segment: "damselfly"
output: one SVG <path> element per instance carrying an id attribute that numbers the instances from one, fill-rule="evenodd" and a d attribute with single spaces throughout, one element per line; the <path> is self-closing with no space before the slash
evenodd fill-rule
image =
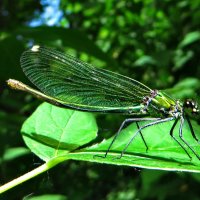
<path id="1" fill-rule="evenodd" d="M 142 137 L 141 131 L 146 128 L 154 125 L 170 121 L 174 121 L 170 131 L 170 135 L 180 146 L 191 159 L 191 157 L 185 147 L 188 147 L 200 161 L 200 157 L 190 145 L 183 137 L 183 126 L 186 119 L 193 137 L 198 143 L 198 138 L 196 137 L 191 123 L 189 118 L 191 117 L 195 118 L 199 113 L 198 105 L 194 101 L 189 99 L 183 102 L 174 99 L 164 93 L 157 90 L 153 90 L 141 83 L 135 80 L 119 74 L 103 69 L 96 68 L 71 56 L 46 47 L 35 45 L 31 49 L 24 52 L 21 57 L 21 65 L 25 74 L 36 87 L 39 88 L 42 93 L 36 91 L 25 85 L 20 86 L 22 90 L 28 91 L 33 94 L 55 105 L 83 111 L 107 113 L 119 113 L 128 115 L 129 117 L 123 122 L 106 152 L 104 157 L 106 157 L 111 148 L 112 145 L 126 124 L 131 122 L 150 121 L 149 123 L 140 127 L 138 125 L 138 131 L 134 133 L 132 137 L 123 150 L 120 157 L 123 155 L 130 144 L 139 133 Z M 182 142 L 174 137 L 174 130 L 179 120 L 180 120 L 179 131 L 179 136 Z M 9 79 L 8 84 L 19 89 L 20 82 L 14 82 Z M 147 148 L 146 142 L 142 136 L 144 142 Z"/>

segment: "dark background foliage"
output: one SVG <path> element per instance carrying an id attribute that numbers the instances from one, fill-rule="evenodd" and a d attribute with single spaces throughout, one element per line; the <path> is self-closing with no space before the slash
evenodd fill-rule
<path id="1" fill-rule="evenodd" d="M 33 169 L 43 163 L 27 150 L 20 135 L 20 129 L 23 122 L 33 111 L 40 102 L 27 94 L 9 90 L 4 82 L 9 78 L 14 78 L 28 83 L 20 67 L 19 61 L 21 53 L 28 47 L 34 44 L 41 43 L 64 51 L 68 51 L 78 57 L 97 66 L 112 70 L 131 77 L 146 84 L 151 88 L 166 89 L 176 98 L 182 98 L 198 96 L 199 92 L 200 62 L 199 58 L 200 50 L 200 0 L 183 0 L 179 1 L 167 0 L 160 1 L 150 0 L 116 1 L 112 0 L 104 1 L 98 0 L 80 1 L 37 1 L 39 0 L 20 1 L 2 0 L 0 4 L 0 103 L 0 151 L 1 155 L 0 166 L 0 183 L 3 184 Z M 122 200 L 137 199 L 199 199 L 200 194 L 199 187 L 200 176 L 196 174 L 170 172 L 162 171 L 144 170 L 127 167 L 122 167 L 81 162 L 69 161 L 13 189 L 2 195 L 2 199 L 19 199 L 49 194 L 48 199 L 118 199 Z M 110 115 L 99 115 L 98 120 L 100 132 L 108 132 L 117 130 L 122 118 Z M 50 8 L 54 8 L 52 14 Z"/>

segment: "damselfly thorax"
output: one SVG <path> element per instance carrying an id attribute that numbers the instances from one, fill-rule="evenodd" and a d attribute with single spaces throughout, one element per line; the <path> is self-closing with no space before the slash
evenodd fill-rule
<path id="1" fill-rule="evenodd" d="M 166 94 L 162 92 L 162 93 L 157 90 L 152 90 L 150 94 L 150 96 L 145 96 L 143 99 L 143 103 L 142 101 L 143 106 L 141 110 L 142 113 L 148 113 L 150 116 L 164 118 L 168 117 L 172 117 L 177 118 L 182 116 L 183 114 L 183 103 L 178 100 L 175 100 L 170 97 Z"/>

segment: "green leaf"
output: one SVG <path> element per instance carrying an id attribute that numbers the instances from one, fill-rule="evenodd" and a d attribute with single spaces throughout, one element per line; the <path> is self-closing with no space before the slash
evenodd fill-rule
<path id="1" fill-rule="evenodd" d="M 171 137 L 169 133 L 174 121 L 164 123 L 152 126 L 142 130 L 142 133 L 148 146 L 148 152 L 147 150 L 139 133 L 129 146 L 122 158 L 118 159 L 121 154 L 121 152 L 137 130 L 137 126 L 133 123 L 129 126 L 121 131 L 106 158 L 99 157 L 98 155 L 104 156 L 114 136 L 97 144 L 87 145 L 87 148 L 81 148 L 81 146 L 93 140 L 96 136 L 97 127 L 94 118 L 90 113 L 86 113 L 64 109 L 58 108 L 49 104 L 43 103 L 24 124 L 22 128 L 23 137 L 27 145 L 31 150 L 44 160 L 51 163 L 51 167 L 58 163 L 70 159 L 109 164 L 122 165 L 152 169 L 180 171 L 200 172 L 199 161 L 195 155 L 189 149 L 179 138 L 179 122 L 174 131 L 174 135 L 185 147 L 192 158 L 191 160 L 185 152 L 175 140 Z M 200 146 L 194 139 L 191 134 L 186 122 L 183 129 L 183 137 L 198 154 L 200 153 Z M 192 122 L 195 133 L 198 133 L 199 127 L 196 122 Z M 141 126 L 149 122 L 141 122 L 140 125 Z M 78 146 L 80 148 L 76 150 Z"/>
<path id="2" fill-rule="evenodd" d="M 0 44 L 1 42 L 0 49 L 0 57 L 1 65 L 0 82 L 5 82 L 5 80 L 11 77 L 14 77 L 20 80 L 24 80 L 24 75 L 19 65 L 19 58 L 24 49 L 21 41 L 17 40 L 15 35 L 14 37 L 13 34 L 7 34 L 5 38 L 0 38 Z"/>
<path id="3" fill-rule="evenodd" d="M 175 53 L 174 60 L 174 64 L 175 64 L 173 68 L 173 70 L 176 70 L 174 71 L 181 69 L 187 62 L 193 58 L 194 54 L 194 52 L 190 50 L 185 52 L 185 51 L 178 49 Z"/>
<path id="4" fill-rule="evenodd" d="M 185 36 L 184 38 L 179 45 L 180 48 L 181 46 L 181 48 L 189 45 L 193 43 L 198 41 L 199 39 L 200 41 L 200 32 L 198 31 L 193 31 L 195 32 L 191 32 L 186 35 Z"/>
<path id="5" fill-rule="evenodd" d="M 94 117 L 91 113 L 85 113 L 72 110 L 59 108 L 51 105 L 47 103 L 44 103 L 37 108 L 37 109 L 32 115 L 32 116 L 27 119 L 23 125 L 21 130 L 24 140 L 26 144 L 31 150 L 33 152 L 42 159 L 46 161 L 58 156 L 66 155 L 70 151 L 72 151 L 81 146 L 91 141 L 96 137 L 97 127 Z"/>
<path id="6" fill-rule="evenodd" d="M 195 78 L 186 78 L 181 80 L 172 88 L 162 90 L 169 94 L 173 97 L 177 99 L 184 99 L 194 97 L 196 96 L 196 91 L 199 87 L 200 83 L 199 79 Z M 199 97 L 195 98 L 198 99 L 198 98 Z"/>
<path id="7" fill-rule="evenodd" d="M 174 122 L 172 121 L 161 124 L 152 126 L 145 129 L 142 132 L 146 142 L 149 148 L 147 152 L 144 144 L 139 134 L 130 145 L 121 159 L 117 159 L 123 149 L 128 142 L 137 130 L 137 126 L 134 124 L 132 124 L 122 131 L 116 141 L 113 145 L 109 155 L 106 159 L 96 158 L 95 156 L 95 161 L 103 163 L 107 163 L 121 165 L 125 165 L 145 168 L 154 169 L 170 170 L 181 171 L 185 171 L 200 172 L 199 161 L 194 154 L 193 154 L 186 145 L 185 147 L 189 153 L 192 158 L 192 160 L 189 158 L 182 148 L 178 145 L 176 141 L 170 137 L 169 132 Z M 183 134 L 184 138 L 195 150 L 200 155 L 200 146 L 193 138 L 189 130 L 187 123 L 184 124 Z M 86 149 L 87 152 L 95 154 L 99 154 L 104 155 L 105 151 L 108 147 L 113 138 L 109 138 L 111 139 L 105 141 L 98 145 L 93 146 Z M 183 144 L 180 139 L 178 135 L 179 129 L 178 130 L 179 124 L 177 124 L 174 133 L 177 139 Z M 193 126 L 195 133 L 198 133 L 199 127 L 196 122 L 193 122 Z M 141 126 L 148 123 L 147 122 L 139 124 Z M 90 155 L 85 154 L 86 158 Z M 89 160 L 92 161 L 92 159 Z"/>
<path id="8" fill-rule="evenodd" d="M 67 200 L 68 198 L 66 196 L 57 194 L 46 194 L 44 195 L 34 196 L 27 198 L 30 200 Z"/>
<path id="9" fill-rule="evenodd" d="M 30 152 L 27 148 L 21 147 L 17 147 L 13 148 L 10 148 L 6 150 L 1 160 L 0 159 L 0 164 L 3 160 L 4 162 L 7 161 L 12 161 L 12 160 L 17 158 L 20 157 L 21 157 L 30 153 Z"/>
<path id="10" fill-rule="evenodd" d="M 141 57 L 135 61 L 134 65 L 139 67 L 140 66 L 151 65 L 149 64 L 155 65 L 156 63 L 156 62 L 151 56 L 145 55 Z"/>

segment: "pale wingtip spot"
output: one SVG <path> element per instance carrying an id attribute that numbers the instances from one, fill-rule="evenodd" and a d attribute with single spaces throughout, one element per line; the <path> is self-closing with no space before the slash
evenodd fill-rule
<path id="1" fill-rule="evenodd" d="M 31 49 L 31 51 L 36 52 L 38 52 L 40 47 L 39 45 L 34 45 Z"/>

